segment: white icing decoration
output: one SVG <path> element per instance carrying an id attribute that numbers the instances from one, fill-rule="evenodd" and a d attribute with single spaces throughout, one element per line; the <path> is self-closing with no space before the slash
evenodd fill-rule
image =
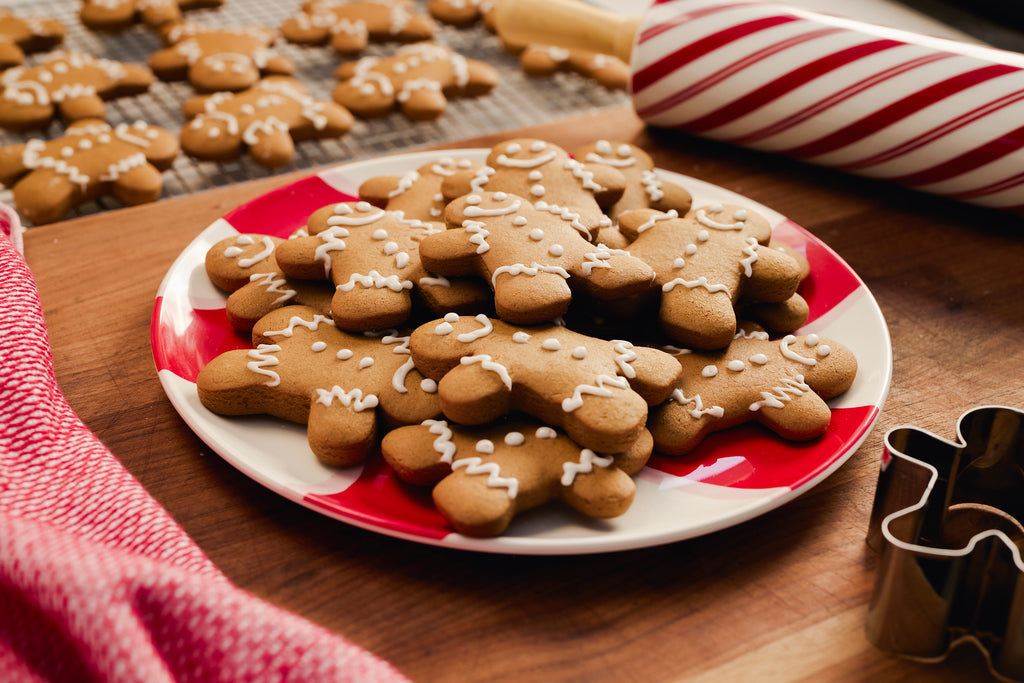
<path id="1" fill-rule="evenodd" d="M 525 437 L 521 432 L 511 431 L 504 436 L 504 444 L 511 446 L 521 446 L 525 441 Z"/>
<path id="2" fill-rule="evenodd" d="M 720 418 L 724 416 L 724 409 L 720 406 L 712 406 L 705 409 L 701 396 L 698 394 L 691 398 L 685 396 L 681 389 L 675 389 L 671 395 L 671 399 L 675 401 L 684 407 L 692 405 L 693 409 L 688 409 L 689 414 L 694 418 L 699 419 L 704 415 L 709 415 L 713 417 Z"/>
<path id="3" fill-rule="evenodd" d="M 573 349 L 572 354 L 573 358 L 582 360 L 582 359 L 586 358 L 587 352 L 585 346 L 578 346 Z"/>
<path id="4" fill-rule="evenodd" d="M 354 356 L 354 352 L 347 348 L 343 348 L 336 353 L 336 357 L 340 360 L 347 360 Z"/>
<path id="5" fill-rule="evenodd" d="M 359 365 L 359 369 L 362 370 L 371 367 L 374 363 L 374 358 L 370 356 L 365 356 L 360 360 Z"/>
<path id="6" fill-rule="evenodd" d="M 534 262 L 529 266 L 522 264 L 516 264 L 501 266 L 493 271 L 492 278 L 492 287 L 496 286 L 497 277 L 501 274 L 506 273 L 512 276 L 524 275 L 531 276 L 535 276 L 542 272 L 558 274 L 565 279 L 569 279 L 570 275 L 565 269 L 558 266 L 538 264 Z"/>
<path id="7" fill-rule="evenodd" d="M 728 293 L 728 288 L 722 284 L 710 284 L 705 276 L 701 275 L 697 280 L 687 280 L 680 278 L 676 278 L 662 286 L 662 292 L 669 292 L 679 284 L 691 289 L 701 287 L 707 289 L 710 293 L 720 292 L 724 292 Z"/>
<path id="8" fill-rule="evenodd" d="M 718 374 L 718 370 L 716 366 L 709 364 L 704 367 L 701 372 L 701 375 L 706 378 L 712 378 Z"/>
<path id="9" fill-rule="evenodd" d="M 493 330 L 493 326 L 489 318 L 483 314 L 478 314 L 474 319 L 480 323 L 481 327 L 471 332 L 462 333 L 457 336 L 458 341 L 465 343 L 469 343 L 486 336 Z"/>
<path id="10" fill-rule="evenodd" d="M 717 230 L 742 230 L 745 226 L 746 212 L 743 212 L 743 218 L 740 218 L 739 212 L 734 213 L 733 217 L 736 219 L 733 223 L 721 223 L 711 218 L 708 214 L 709 212 L 713 214 L 722 212 L 725 208 L 720 205 L 713 205 L 708 207 L 699 209 L 695 212 L 695 218 L 701 224 Z"/>
<path id="11" fill-rule="evenodd" d="M 606 388 L 606 385 L 620 389 L 628 389 L 629 385 L 627 379 L 623 377 L 611 376 L 600 374 L 595 379 L 596 385 L 579 384 L 574 390 L 573 396 L 562 401 L 562 409 L 566 412 L 572 412 L 582 406 L 583 402 L 583 395 L 587 394 L 602 397 L 609 397 L 613 395 L 612 391 Z"/>
<path id="12" fill-rule="evenodd" d="M 805 383 L 803 375 L 794 375 L 796 376 L 784 378 L 781 385 L 774 387 L 772 392 L 766 391 L 761 392 L 762 400 L 754 402 L 749 406 L 749 410 L 756 411 L 765 406 L 777 408 L 784 408 L 786 403 L 790 401 L 795 396 L 799 396 L 806 392 L 810 391 L 810 387 Z"/>
<path id="13" fill-rule="evenodd" d="M 594 451 L 585 448 L 580 451 L 580 459 L 578 463 L 567 461 L 563 463 L 563 475 L 560 481 L 562 485 L 567 487 L 572 485 L 577 474 L 584 474 L 592 472 L 595 466 L 603 468 L 608 468 L 613 464 L 614 460 L 610 457 L 598 456 Z"/>
<path id="14" fill-rule="evenodd" d="M 494 372 L 498 375 L 504 385 L 511 391 L 512 385 L 512 381 L 509 372 L 505 366 L 493 360 L 491 356 L 486 354 L 478 354 L 480 355 L 465 356 L 460 359 L 460 365 L 470 365 L 478 362 L 483 370 Z"/>
<path id="15" fill-rule="evenodd" d="M 280 277 L 278 273 L 272 272 L 266 273 L 255 273 L 250 276 L 250 282 L 265 287 L 266 292 L 281 295 L 272 303 L 275 305 L 280 304 L 297 296 L 297 290 L 283 287 L 289 283 L 284 277 Z"/>
<path id="16" fill-rule="evenodd" d="M 791 349 L 789 345 L 798 340 L 794 335 L 786 335 L 780 342 L 780 351 L 785 358 L 810 366 L 816 365 L 817 360 L 813 358 L 809 358 L 801 356 Z"/>
<path id="17" fill-rule="evenodd" d="M 728 362 L 726 367 L 730 370 L 734 372 L 739 372 L 744 370 L 746 366 L 742 360 L 732 360 Z"/>
<path id="18" fill-rule="evenodd" d="M 658 221 L 670 220 L 678 217 L 678 212 L 674 209 L 664 213 L 659 212 L 652 214 L 647 221 L 636 228 L 637 234 L 641 234 L 646 231 L 654 227 Z"/>
<path id="19" fill-rule="evenodd" d="M 256 348 L 248 351 L 247 356 L 253 360 L 247 363 L 247 367 L 250 371 L 268 376 L 271 379 L 264 384 L 267 386 L 273 387 L 280 385 L 280 376 L 275 372 L 265 368 L 276 366 L 280 363 L 279 359 L 271 354 L 281 351 L 281 346 L 270 344 L 259 344 Z"/>
<path id="20" fill-rule="evenodd" d="M 347 282 L 337 285 L 337 289 L 343 291 L 350 291 L 354 289 L 357 284 L 367 288 L 373 287 L 380 289 L 386 288 L 396 292 L 413 288 L 413 283 L 408 280 L 402 280 L 396 275 L 383 276 L 375 270 L 371 270 L 367 275 L 356 273 L 351 274 Z"/>
<path id="21" fill-rule="evenodd" d="M 535 433 L 536 438 L 541 439 L 553 439 L 557 438 L 557 433 L 552 427 L 542 426 L 537 429 Z"/>
<path id="22" fill-rule="evenodd" d="M 512 335 L 513 342 L 518 343 L 527 343 L 531 339 L 531 335 L 522 331 L 517 331 Z"/>
<path id="23" fill-rule="evenodd" d="M 637 359 L 637 355 L 633 348 L 633 344 L 625 340 L 612 340 L 614 350 L 617 354 L 615 361 L 621 374 L 625 377 L 631 379 L 636 378 L 636 373 L 634 369 L 630 364 Z"/>
<path id="24" fill-rule="evenodd" d="M 311 350 L 314 352 L 321 352 L 326 349 L 327 345 L 325 341 L 315 341 L 311 346 Z"/>
<path id="25" fill-rule="evenodd" d="M 475 450 L 480 453 L 485 454 L 493 454 L 495 449 L 493 442 L 487 439 L 482 439 L 477 441 L 475 445 Z"/>
<path id="26" fill-rule="evenodd" d="M 758 353 L 751 356 L 749 360 L 752 363 L 759 365 L 763 365 L 767 364 L 769 359 L 766 355 L 762 353 Z"/>
<path id="27" fill-rule="evenodd" d="M 561 345 L 558 339 L 554 338 L 548 338 L 543 341 L 541 345 L 543 349 L 550 351 L 556 351 L 561 349 Z"/>
<path id="28" fill-rule="evenodd" d="M 351 407 L 354 411 L 359 412 L 376 407 L 379 403 L 376 395 L 372 394 L 368 394 L 364 397 L 361 389 L 355 388 L 348 392 L 336 385 L 329 390 L 317 389 L 318 397 L 315 402 L 329 407 L 334 400 L 338 400 L 344 407 Z"/>

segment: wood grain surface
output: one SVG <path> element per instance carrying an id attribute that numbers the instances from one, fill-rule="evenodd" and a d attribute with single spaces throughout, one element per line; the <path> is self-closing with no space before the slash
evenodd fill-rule
<path id="1" fill-rule="evenodd" d="M 384 657 L 415 681 L 874 681 L 955 681 L 988 679 L 983 658 L 971 647 L 957 649 L 943 664 L 912 663 L 877 651 L 864 638 L 864 624 L 876 557 L 864 544 L 885 431 L 909 423 L 953 439 L 956 419 L 968 408 L 991 403 L 1024 408 L 1024 222 L 1008 215 L 952 203 L 878 183 L 673 133 L 645 129 L 628 107 L 493 137 L 458 144 L 482 147 L 514 133 L 542 137 L 568 148 L 599 138 L 628 140 L 649 150 L 660 167 L 698 177 L 746 195 L 785 214 L 829 245 L 861 275 L 877 299 L 890 328 L 895 359 L 892 389 L 877 425 L 856 454 L 830 478 L 801 497 L 752 521 L 703 537 L 650 549 L 571 557 L 493 556 L 419 545 L 354 528 L 295 505 L 250 480 L 215 455 L 179 418 L 161 389 L 151 355 L 149 329 L 156 288 L 177 255 L 207 225 L 230 209 L 298 176 L 279 176 L 177 199 L 34 228 L 26 234 L 26 252 L 43 300 L 59 384 L 78 413 L 235 584 L 321 624 Z"/>

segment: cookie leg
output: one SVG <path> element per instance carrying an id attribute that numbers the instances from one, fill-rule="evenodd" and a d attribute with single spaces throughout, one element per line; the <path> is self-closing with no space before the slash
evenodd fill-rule
<path id="1" fill-rule="evenodd" d="M 799 440 L 808 440 L 823 434 L 830 423 L 831 413 L 827 404 L 805 384 L 796 380 L 784 383 L 761 395 L 770 394 L 756 412 L 757 420 L 766 427 L 786 439 Z"/>
<path id="2" fill-rule="evenodd" d="M 60 219 L 81 200 L 81 195 L 71 181 L 50 169 L 37 169 L 16 183 L 13 189 L 14 203 L 25 218 L 36 224 L 51 223 Z"/>
<path id="3" fill-rule="evenodd" d="M 109 171 L 118 173 L 113 182 L 112 193 L 118 200 L 128 205 L 136 205 L 157 200 L 162 192 L 163 183 L 161 173 L 150 164 L 144 164 L 125 171 Z"/>
<path id="4" fill-rule="evenodd" d="M 250 155 L 257 164 L 266 168 L 273 168 L 287 164 L 291 161 L 295 153 L 295 146 L 288 129 L 284 124 L 277 122 L 280 126 L 267 121 L 263 126 L 247 131 Z"/>
<path id="5" fill-rule="evenodd" d="M 662 294 L 660 317 L 665 332 L 675 340 L 695 349 L 714 349 L 725 348 L 732 340 L 736 331 L 736 319 L 731 294 L 726 291 L 712 291 L 701 284 L 693 286 L 682 284 Z"/>
<path id="6" fill-rule="evenodd" d="M 614 467 L 608 468 L 597 464 L 603 456 L 595 456 L 591 451 L 584 451 L 581 455 L 580 467 L 590 467 L 592 471 L 575 474 L 569 486 L 562 482 L 561 497 L 571 507 L 588 516 L 599 518 L 609 518 L 621 515 L 630 507 L 635 495 L 635 485 L 632 479 L 620 469 Z M 587 458 L 592 458 L 591 465 L 586 462 Z"/>
<path id="7" fill-rule="evenodd" d="M 379 275 L 372 271 L 367 275 L 353 275 L 347 283 L 340 284 L 332 302 L 332 317 L 341 330 L 366 331 L 399 326 L 403 324 L 410 315 L 412 304 L 409 288 L 402 287 L 397 279 L 386 282 L 378 280 Z M 392 289 L 388 284 L 394 284 L 398 289 Z"/>
<path id="8" fill-rule="evenodd" d="M 76 121 L 81 119 L 92 118 L 103 119 L 106 112 L 106 107 L 104 102 L 97 94 L 92 94 L 66 98 L 58 104 L 60 114 L 66 119 L 70 121 Z"/>
<path id="9" fill-rule="evenodd" d="M 506 368 L 486 355 L 464 357 L 459 365 L 448 372 L 437 385 L 443 413 L 454 422 L 468 425 L 483 424 L 506 414 L 510 410 L 511 394 L 511 381 Z"/>
<path id="10" fill-rule="evenodd" d="M 507 488 L 500 486 L 488 486 L 489 477 L 486 473 L 474 474 L 467 473 L 471 466 L 467 465 L 442 480 L 433 490 L 433 499 L 440 512 L 453 526 L 458 532 L 468 536 L 481 537 L 498 536 L 506 530 L 516 511 L 515 499 L 510 496 Z"/>
<path id="11" fill-rule="evenodd" d="M 662 455 L 671 456 L 684 455 L 692 450 L 710 433 L 715 430 L 719 419 L 709 414 L 696 418 L 692 413 L 696 404 L 692 403 L 684 405 L 672 400 L 652 412 L 647 425 L 654 439 L 654 449 Z"/>
<path id="12" fill-rule="evenodd" d="M 310 410 L 308 426 L 308 441 L 311 449 L 318 459 L 326 465 L 344 467 L 360 463 L 367 457 L 375 442 L 376 428 L 375 397 L 363 396 L 357 389 L 347 393 L 334 386 L 333 391 L 322 391 Z"/>
<path id="13" fill-rule="evenodd" d="M 413 120 L 432 120 L 441 116 L 446 108 L 448 101 L 439 88 L 435 88 L 432 83 L 415 83 L 410 82 L 405 84 L 398 98 L 403 114 Z"/>

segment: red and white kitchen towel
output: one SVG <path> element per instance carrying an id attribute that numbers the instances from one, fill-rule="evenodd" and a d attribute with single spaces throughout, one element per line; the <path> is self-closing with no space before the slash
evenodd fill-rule
<path id="1" fill-rule="evenodd" d="M 15 245 L 20 230 L 0 229 L 0 682 L 47 681 L 203 681 L 402 681 L 406 679 L 387 663 L 349 641 L 295 615 L 267 603 L 231 584 L 166 512 L 79 419 L 58 389 L 41 306 L 31 272 Z"/>

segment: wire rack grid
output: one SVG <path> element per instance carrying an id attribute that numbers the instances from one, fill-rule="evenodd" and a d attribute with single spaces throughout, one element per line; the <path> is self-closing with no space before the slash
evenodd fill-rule
<path id="1" fill-rule="evenodd" d="M 440 24 L 434 41 L 447 46 L 466 57 L 488 62 L 499 71 L 500 81 L 493 92 L 480 98 L 454 98 L 441 118 L 427 122 L 412 122 L 397 112 L 381 119 L 358 120 L 351 131 L 338 139 L 301 141 L 291 164 L 274 169 L 261 168 L 244 154 L 236 160 L 224 162 L 201 161 L 182 153 L 164 176 L 163 198 L 180 196 L 259 178 L 488 134 L 595 111 L 628 102 L 627 93 L 606 89 L 592 80 L 574 73 L 560 73 L 540 79 L 523 74 L 516 57 L 503 49 L 498 38 L 481 25 L 461 29 Z M 78 18 L 80 0 L 8 1 L 5 6 L 19 16 L 45 16 L 62 21 L 68 33 L 61 47 L 119 61 L 145 64 L 150 54 L 163 47 L 156 33 L 140 24 L 120 33 L 95 32 L 83 26 Z M 147 93 L 109 100 L 106 118 L 111 125 L 142 120 L 178 133 L 184 122 L 182 104 L 197 93 L 185 82 L 155 82 Z M 191 11 L 186 17 L 212 26 L 227 27 L 256 24 L 275 28 L 299 10 L 300 0 L 228 0 L 220 9 Z M 280 39 L 273 48 L 296 64 L 295 74 L 317 99 L 328 99 L 335 84 L 334 71 L 344 59 L 328 47 L 299 46 Z M 64 125 L 56 120 L 46 128 L 28 133 L 0 131 L 0 145 L 21 143 L 33 137 L 49 139 L 63 135 Z M 122 206 L 117 200 L 104 197 L 77 207 L 67 218 L 110 210 Z M 393 54 L 397 43 L 371 44 L 360 56 Z M 9 187 L 0 189 L 0 201 L 13 204 Z M 34 64 L 40 56 L 29 56 L 27 65 Z M 419 0 L 417 10 L 424 13 L 423 2 Z"/>

